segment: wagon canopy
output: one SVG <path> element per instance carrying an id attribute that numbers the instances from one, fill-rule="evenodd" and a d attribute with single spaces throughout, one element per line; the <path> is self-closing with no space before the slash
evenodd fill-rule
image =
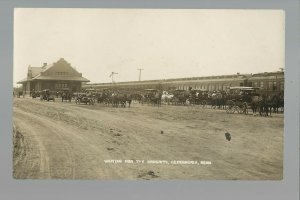
<path id="1" fill-rule="evenodd" d="M 177 89 L 173 91 L 180 92 L 185 92 L 187 90 Z"/>
<path id="2" fill-rule="evenodd" d="M 143 89 L 146 91 L 159 91 L 156 89 Z"/>
<path id="3" fill-rule="evenodd" d="M 86 93 L 75 93 L 73 94 L 78 96 L 81 95 L 86 95 Z"/>
<path id="4" fill-rule="evenodd" d="M 94 88 L 91 88 L 87 89 L 84 90 L 88 91 L 95 91 L 95 89 Z"/>
<path id="5" fill-rule="evenodd" d="M 247 91 L 251 91 L 261 89 L 258 87 L 231 87 L 228 89 L 232 90 L 236 90 Z"/>
<path id="6" fill-rule="evenodd" d="M 192 89 L 192 91 L 201 92 L 207 92 L 209 90 L 205 89 Z"/>

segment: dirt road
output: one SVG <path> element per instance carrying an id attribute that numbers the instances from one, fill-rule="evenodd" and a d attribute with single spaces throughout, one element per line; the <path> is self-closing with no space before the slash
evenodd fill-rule
<path id="1" fill-rule="evenodd" d="M 249 115 L 235 114 L 228 114 L 224 111 L 190 106 L 168 106 L 156 107 L 133 104 L 131 108 L 114 108 L 101 105 L 90 106 L 64 102 L 42 102 L 36 99 L 24 98 L 14 98 L 13 113 L 15 142 L 14 147 L 14 177 L 20 179 L 161 179 L 282 179 L 283 174 L 283 114 L 276 114 L 268 118 Z M 224 132 L 229 132 L 232 137 L 232 141 L 226 141 Z M 181 162 L 183 161 L 196 161 L 194 162 Z M 127 164 L 124 160 L 130 160 Z"/>

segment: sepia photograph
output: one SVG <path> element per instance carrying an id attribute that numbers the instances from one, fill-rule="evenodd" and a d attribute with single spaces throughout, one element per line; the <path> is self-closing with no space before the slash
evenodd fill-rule
<path id="1" fill-rule="evenodd" d="M 13 129 L 12 134 L 13 152 L 13 164 L 12 175 L 14 179 L 61 179 L 96 180 L 283 180 L 283 176 L 285 61 L 285 14 L 283 10 L 227 9 L 138 9 L 44 8 L 14 8 L 13 49 Z"/>

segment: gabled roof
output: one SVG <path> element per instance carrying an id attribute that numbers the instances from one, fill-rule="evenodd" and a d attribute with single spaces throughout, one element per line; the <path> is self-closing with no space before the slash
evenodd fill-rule
<path id="1" fill-rule="evenodd" d="M 60 80 L 73 81 L 88 82 L 89 82 L 89 80 L 83 77 L 70 77 L 72 76 L 68 77 L 68 76 L 63 77 L 49 76 L 45 76 L 39 75 L 35 77 L 30 80 Z"/>
<path id="2" fill-rule="evenodd" d="M 61 80 L 72 81 L 89 82 L 89 80 L 81 76 L 75 77 L 77 76 L 69 76 L 71 77 L 66 76 L 60 77 L 52 76 L 48 76 L 42 75 L 42 72 L 44 72 L 51 68 L 56 64 L 54 63 L 51 64 L 42 66 L 43 67 L 33 67 L 29 66 L 27 71 L 31 73 L 31 77 L 29 77 L 25 78 L 18 82 L 17 82 L 18 84 L 34 80 Z M 60 58 L 56 63 L 61 61 L 66 62 L 63 58 Z M 76 69 L 72 68 L 72 69 L 78 73 L 79 73 Z"/>
<path id="3" fill-rule="evenodd" d="M 30 81 L 32 79 L 25 78 L 21 80 L 16 83 L 19 84 Z"/>
<path id="4" fill-rule="evenodd" d="M 33 67 L 29 66 L 28 69 L 28 71 L 31 71 L 32 77 L 34 77 L 41 73 L 42 71 L 42 67 Z"/>
<path id="5" fill-rule="evenodd" d="M 49 69 L 55 64 L 53 63 L 42 67 L 42 71 L 40 72 L 44 72 Z"/>

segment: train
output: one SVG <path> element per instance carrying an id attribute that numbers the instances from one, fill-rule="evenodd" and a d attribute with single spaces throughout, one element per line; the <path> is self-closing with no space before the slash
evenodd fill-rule
<path id="1" fill-rule="evenodd" d="M 273 94 L 284 93 L 284 71 L 279 71 L 275 72 L 268 72 L 252 74 L 239 74 L 215 76 L 192 77 L 184 78 L 162 79 L 155 80 L 135 81 L 122 82 L 104 83 L 93 83 L 85 84 L 81 87 L 84 89 L 90 89 L 103 90 L 107 89 L 112 90 L 120 90 L 141 91 L 147 89 L 175 90 L 191 90 L 220 91 L 225 91 L 232 87 L 242 86 L 259 88 L 259 93 Z"/>

